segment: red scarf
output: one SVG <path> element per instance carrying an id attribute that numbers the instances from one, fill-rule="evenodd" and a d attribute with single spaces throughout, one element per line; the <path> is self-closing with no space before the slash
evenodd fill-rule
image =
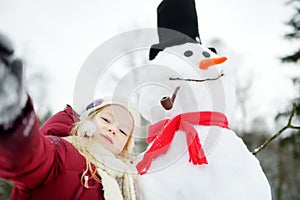
<path id="1" fill-rule="evenodd" d="M 166 154 L 173 139 L 177 130 L 183 130 L 186 134 L 186 140 L 188 148 L 189 154 L 189 161 L 196 165 L 208 164 L 207 160 L 201 145 L 197 132 L 192 125 L 217 126 L 229 129 L 227 119 L 225 115 L 221 113 L 217 112 L 191 112 L 189 113 L 185 113 L 178 115 L 172 119 L 162 120 L 154 124 L 149 126 L 148 131 L 147 144 L 153 142 L 152 146 L 145 153 L 143 158 L 136 166 L 137 169 L 140 175 L 147 173 L 154 159 L 161 155 Z"/>

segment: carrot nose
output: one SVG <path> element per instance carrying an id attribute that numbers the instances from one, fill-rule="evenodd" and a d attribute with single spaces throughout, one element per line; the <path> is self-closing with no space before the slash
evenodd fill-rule
<path id="1" fill-rule="evenodd" d="M 225 57 L 220 57 L 216 58 L 208 58 L 201 61 L 200 61 L 199 65 L 200 69 L 206 70 L 207 69 L 211 66 L 215 65 L 220 64 L 226 61 L 228 59 Z"/>

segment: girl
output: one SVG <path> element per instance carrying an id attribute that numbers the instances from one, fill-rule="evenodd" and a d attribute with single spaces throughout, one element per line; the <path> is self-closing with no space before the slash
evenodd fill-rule
<path id="1" fill-rule="evenodd" d="M 0 102 L 0 148 L 0 176 L 14 182 L 14 187 L 11 199 L 107 199 L 135 199 L 134 178 L 135 168 L 131 163 L 131 154 L 133 146 L 133 134 L 136 130 L 135 126 L 139 123 L 138 115 L 130 111 L 126 104 L 113 102 L 107 99 L 98 100 L 87 106 L 85 113 L 79 119 L 75 112 L 69 107 L 54 116 L 39 130 L 38 123 L 31 99 L 22 88 L 22 62 L 14 59 L 11 44 L 0 34 Z M 66 137 L 56 137 L 58 136 L 72 135 Z"/>

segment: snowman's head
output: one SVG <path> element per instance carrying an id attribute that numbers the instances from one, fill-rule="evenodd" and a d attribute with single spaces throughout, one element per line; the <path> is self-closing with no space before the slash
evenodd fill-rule
<path id="1" fill-rule="evenodd" d="M 173 117 L 179 114 L 187 112 L 206 111 L 216 111 L 221 112 L 230 117 L 234 109 L 235 93 L 235 89 L 232 78 L 229 72 L 226 68 L 226 58 L 218 55 L 213 51 L 196 42 L 187 42 L 187 43 L 170 46 L 165 48 L 159 52 L 151 64 L 153 73 L 150 77 L 147 73 L 147 78 L 151 77 L 151 80 L 141 89 L 139 106 L 142 116 L 151 122 L 155 122 L 166 118 Z M 163 107 L 161 100 L 167 98 L 172 99 L 174 91 L 177 91 L 176 97 L 174 101 L 171 109 Z"/>
<path id="2" fill-rule="evenodd" d="M 152 46 L 150 50 L 150 59 L 154 60 L 148 67 L 152 69 L 152 73 L 145 74 L 144 80 L 147 80 L 149 84 L 143 86 L 141 90 L 139 107 L 142 115 L 151 122 L 153 122 L 187 112 L 206 111 L 216 111 L 224 113 L 229 117 L 234 107 L 235 94 L 234 85 L 229 73 L 225 66 L 226 62 L 226 58 L 218 55 L 212 50 L 201 45 L 200 35 L 198 31 L 198 23 L 195 0 L 163 0 L 159 5 L 157 9 L 157 30 L 159 39 L 159 43 Z M 161 99 L 172 98 L 172 93 L 179 87 L 172 109 L 166 110 L 160 103 Z"/>

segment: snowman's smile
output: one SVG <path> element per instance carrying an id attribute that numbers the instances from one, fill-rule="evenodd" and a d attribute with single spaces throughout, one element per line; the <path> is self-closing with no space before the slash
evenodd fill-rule
<path id="1" fill-rule="evenodd" d="M 183 78 L 175 77 L 170 77 L 169 80 L 175 80 L 186 81 L 199 82 L 212 81 L 217 80 L 223 76 L 224 76 L 224 74 L 222 70 L 221 72 L 218 76 L 214 78 L 198 79 Z"/>

